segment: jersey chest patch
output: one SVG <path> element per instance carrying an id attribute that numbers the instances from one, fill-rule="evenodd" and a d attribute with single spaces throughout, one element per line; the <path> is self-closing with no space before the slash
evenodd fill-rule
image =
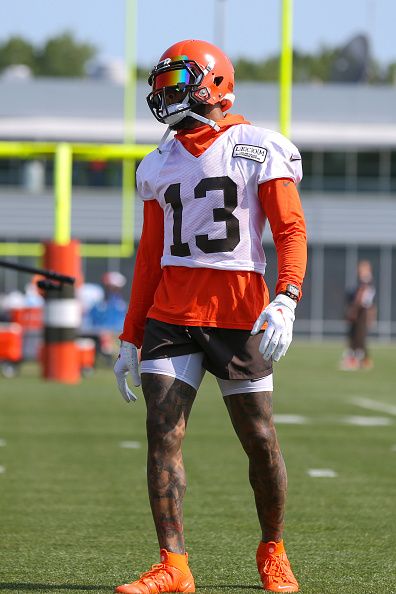
<path id="1" fill-rule="evenodd" d="M 260 147 L 252 145 L 240 144 L 236 144 L 233 149 L 232 157 L 239 157 L 252 160 L 261 163 L 265 161 L 267 154 L 267 149 Z"/>

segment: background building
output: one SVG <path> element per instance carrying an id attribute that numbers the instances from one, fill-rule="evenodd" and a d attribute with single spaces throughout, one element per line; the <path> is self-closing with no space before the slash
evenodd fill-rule
<path id="1" fill-rule="evenodd" d="M 303 300 L 299 306 L 296 333 L 315 338 L 344 334 L 344 290 L 354 282 L 357 261 L 363 258 L 372 261 L 377 288 L 378 320 L 373 333 L 384 341 L 396 337 L 396 114 L 393 107 L 396 103 L 396 88 L 389 86 L 339 85 L 295 85 L 293 91 L 293 117 L 292 138 L 303 154 L 304 178 L 300 189 L 307 221 L 310 253 Z M 122 142 L 124 133 L 123 87 L 103 80 L 38 79 L 0 80 L 0 140 L 38 140 L 86 142 Z M 53 219 L 53 160 L 24 160 L 0 158 L 0 239 L 4 242 L 40 241 L 52 237 Z M 119 242 L 121 225 L 121 162 L 74 162 L 73 188 L 72 235 L 83 242 Z M 237 85 L 234 112 L 242 113 L 254 124 L 274 129 L 278 127 L 278 87 L 274 84 L 242 83 Z M 154 120 L 146 104 L 147 84 L 138 83 L 137 95 L 136 139 L 138 143 L 158 143 L 164 127 Z M 97 282 L 105 270 L 119 269 L 130 280 L 133 268 L 133 259 L 84 259 L 85 277 L 91 282 Z M 276 257 L 268 229 L 264 237 L 268 261 L 267 281 L 273 291 L 276 275 Z M 0 293 L 26 282 L 10 271 L 0 270 Z M 135 241 L 140 239 L 142 204 L 136 200 Z"/>

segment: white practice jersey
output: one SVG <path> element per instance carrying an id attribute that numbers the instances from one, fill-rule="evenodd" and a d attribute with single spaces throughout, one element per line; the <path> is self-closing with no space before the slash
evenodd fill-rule
<path id="1" fill-rule="evenodd" d="M 266 220 L 258 196 L 258 185 L 273 179 L 287 177 L 298 183 L 302 176 L 301 157 L 296 147 L 287 139 L 278 133 L 246 124 L 238 124 L 231 127 L 219 136 L 201 156 L 195 157 L 185 149 L 179 141 L 172 139 L 161 148 L 161 154 L 157 149 L 144 158 L 137 170 L 138 195 L 144 200 L 156 199 L 164 211 L 164 247 L 161 265 L 254 271 L 265 274 L 265 256 L 262 244 L 262 236 Z"/>

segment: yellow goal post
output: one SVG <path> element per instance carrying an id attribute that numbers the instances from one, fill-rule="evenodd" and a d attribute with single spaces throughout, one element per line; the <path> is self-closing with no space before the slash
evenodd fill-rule
<path id="1" fill-rule="evenodd" d="M 81 256 L 86 257 L 104 258 L 113 257 L 128 257 L 132 255 L 134 250 L 134 225 L 135 171 L 136 161 L 142 159 L 150 152 L 155 149 L 155 145 L 117 144 L 110 144 L 31 142 L 0 141 L 0 159 L 8 158 L 31 159 L 39 157 L 52 157 L 54 161 L 54 220 L 53 241 L 61 245 L 69 243 L 71 236 L 72 169 L 73 159 L 84 160 L 122 160 L 129 175 L 123 175 L 121 227 L 120 234 L 121 239 L 120 243 L 108 244 L 94 243 L 81 243 Z M 18 243 L 12 242 L 0 242 L 0 255 L 7 256 L 31 256 L 36 257 L 43 255 L 43 247 L 41 243 L 25 242 Z"/>

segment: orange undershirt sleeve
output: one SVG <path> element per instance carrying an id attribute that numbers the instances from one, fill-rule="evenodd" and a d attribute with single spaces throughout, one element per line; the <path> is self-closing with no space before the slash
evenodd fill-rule
<path id="1" fill-rule="evenodd" d="M 164 229 L 163 211 L 156 200 L 144 201 L 144 220 L 141 238 L 137 252 L 129 305 L 120 339 L 133 343 L 138 347 L 142 345 L 146 316 L 154 300 L 154 295 L 162 275 L 162 271 L 160 263 L 163 251 Z"/>
<path id="2" fill-rule="evenodd" d="M 259 198 L 270 225 L 278 259 L 278 278 L 276 286 L 276 293 L 284 291 L 289 283 L 296 285 L 300 290 L 301 298 L 301 289 L 306 269 L 307 257 L 307 250 L 306 227 L 302 206 L 296 185 L 292 180 L 285 178 L 271 180 L 259 185 Z"/>

